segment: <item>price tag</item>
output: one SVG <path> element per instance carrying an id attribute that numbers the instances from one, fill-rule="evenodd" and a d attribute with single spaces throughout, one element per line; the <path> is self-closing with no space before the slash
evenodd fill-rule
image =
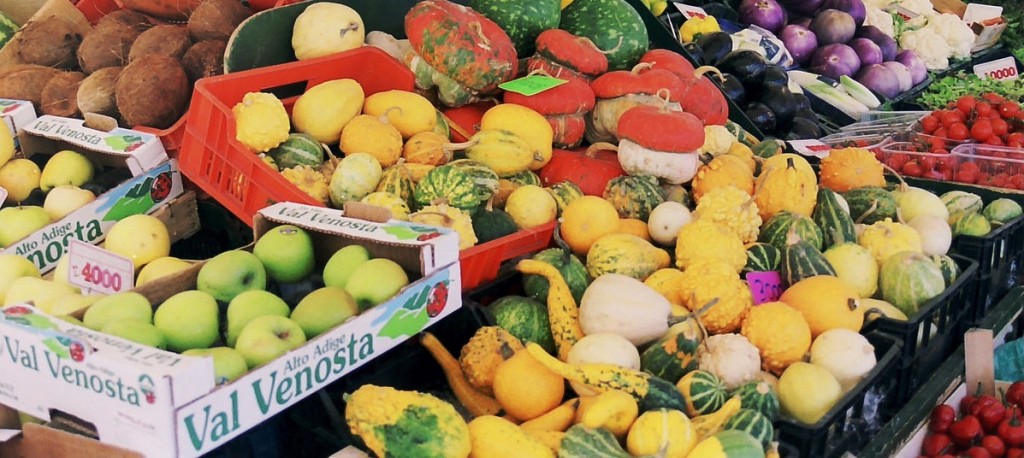
<path id="1" fill-rule="evenodd" d="M 823 158 L 828 156 L 832 148 L 831 146 L 815 139 L 808 140 L 793 140 L 788 142 L 789 144 L 794 150 L 802 155 L 814 157 Z"/>
<path id="2" fill-rule="evenodd" d="M 908 21 L 915 18 L 919 16 L 917 13 L 906 8 L 900 6 L 895 8 L 894 12 L 902 18 L 903 20 Z"/>
<path id="3" fill-rule="evenodd" d="M 753 297 L 753 303 L 757 305 L 778 300 L 783 291 L 780 274 L 776 271 L 766 271 L 762 272 L 747 272 L 746 278 Z"/>
<path id="4" fill-rule="evenodd" d="M 71 284 L 77 286 L 86 291 L 110 294 L 132 290 L 134 282 L 134 265 L 132 260 L 76 239 L 71 239 L 69 246 L 69 260 L 68 279 Z"/>
<path id="5" fill-rule="evenodd" d="M 1015 58 L 1010 56 L 1004 58 L 980 64 L 974 66 L 974 71 L 977 76 L 982 79 L 990 79 L 1011 81 L 1018 79 L 1018 73 Z"/>
<path id="6" fill-rule="evenodd" d="M 532 75 L 523 77 L 500 84 L 498 87 L 504 90 L 521 94 L 527 96 L 532 96 L 561 85 L 568 82 L 565 80 L 549 76 L 539 75 Z"/>
<path id="7" fill-rule="evenodd" d="M 8 191 L 4 188 L 0 186 L 0 205 L 2 205 L 5 201 L 8 195 Z"/>
<path id="8" fill-rule="evenodd" d="M 1003 11 L 1003 7 L 973 3 L 969 3 L 966 8 L 963 15 L 962 20 L 969 25 L 978 22 L 983 22 L 987 20 L 1000 17 Z"/>
<path id="9" fill-rule="evenodd" d="M 676 7 L 682 14 L 686 19 L 689 19 L 695 17 L 702 19 L 707 17 L 708 13 L 700 7 L 682 4 L 683 3 L 673 3 Z"/>

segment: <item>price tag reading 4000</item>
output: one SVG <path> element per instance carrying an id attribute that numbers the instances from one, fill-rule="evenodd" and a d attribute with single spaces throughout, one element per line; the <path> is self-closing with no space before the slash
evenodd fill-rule
<path id="1" fill-rule="evenodd" d="M 132 260 L 128 258 L 78 240 L 72 239 L 69 248 L 69 260 L 68 279 L 71 284 L 91 293 L 96 292 L 110 294 L 131 290 L 134 282 L 134 265 Z"/>

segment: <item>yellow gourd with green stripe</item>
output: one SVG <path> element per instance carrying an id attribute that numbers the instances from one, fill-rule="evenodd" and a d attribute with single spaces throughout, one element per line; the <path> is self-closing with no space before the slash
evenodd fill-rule
<path id="1" fill-rule="evenodd" d="M 614 273 L 625 275 L 642 281 L 658 270 L 669 266 L 670 258 L 667 252 L 654 246 L 649 242 L 635 235 L 620 233 L 612 233 L 597 239 L 588 252 L 586 263 L 588 273 L 593 279 L 605 274 Z"/>
<path id="2" fill-rule="evenodd" d="M 687 458 L 764 458 L 765 455 L 760 443 L 752 436 L 746 432 L 735 430 L 726 430 L 718 433 L 701 441 L 687 456 Z"/>

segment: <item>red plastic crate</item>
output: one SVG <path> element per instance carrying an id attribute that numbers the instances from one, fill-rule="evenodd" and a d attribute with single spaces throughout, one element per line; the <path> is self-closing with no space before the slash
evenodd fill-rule
<path id="1" fill-rule="evenodd" d="M 497 278 L 501 264 L 505 261 L 536 252 L 548 247 L 551 243 L 556 221 L 535 228 L 520 230 L 514 234 L 475 246 L 462 251 L 460 255 L 463 289 L 468 290 Z"/>

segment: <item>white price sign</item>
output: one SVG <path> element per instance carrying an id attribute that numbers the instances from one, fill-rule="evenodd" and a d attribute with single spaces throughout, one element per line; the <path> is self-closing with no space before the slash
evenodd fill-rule
<path id="1" fill-rule="evenodd" d="M 977 76 L 982 79 L 986 79 L 1005 80 L 1009 81 L 1018 79 L 1018 73 L 1015 59 L 1012 56 L 980 64 L 974 66 L 974 71 Z"/>
<path id="2" fill-rule="evenodd" d="M 71 284 L 77 286 L 86 291 L 110 294 L 132 290 L 134 282 L 134 265 L 132 260 L 101 248 L 72 238 L 69 247 L 69 260 L 68 279 Z"/>
<path id="3" fill-rule="evenodd" d="M 708 13 L 700 7 L 693 6 L 680 3 L 673 3 L 686 19 L 689 19 L 695 17 L 703 19 L 707 17 Z"/>
<path id="4" fill-rule="evenodd" d="M 809 140 L 793 140 L 788 142 L 791 147 L 797 152 L 805 156 L 823 158 L 828 156 L 831 150 L 831 146 L 815 139 L 811 139 Z"/>

